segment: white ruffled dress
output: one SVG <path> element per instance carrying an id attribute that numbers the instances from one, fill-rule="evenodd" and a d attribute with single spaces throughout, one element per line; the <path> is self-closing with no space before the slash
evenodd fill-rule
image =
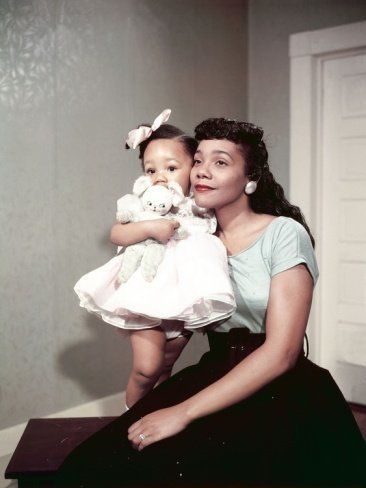
<path id="1" fill-rule="evenodd" d="M 161 326 L 170 340 L 181 335 L 183 329 L 191 330 L 200 329 L 207 325 L 231 316 L 236 309 L 234 294 L 231 284 L 228 269 L 226 249 L 220 240 L 212 234 L 216 228 L 216 218 L 210 214 L 200 217 L 194 214 L 194 201 L 188 196 L 177 211 L 175 217 L 188 232 L 188 236 L 179 240 L 173 238 L 168 241 L 164 257 L 153 280 L 149 283 L 143 278 L 138 268 L 127 282 L 120 284 L 118 278 L 122 259 L 123 251 L 102 266 L 84 275 L 76 284 L 74 288 L 80 300 L 80 306 L 101 317 L 105 322 L 126 330 L 146 329 Z M 181 321 L 179 325 L 162 322 L 164 320 L 176 320 Z"/>

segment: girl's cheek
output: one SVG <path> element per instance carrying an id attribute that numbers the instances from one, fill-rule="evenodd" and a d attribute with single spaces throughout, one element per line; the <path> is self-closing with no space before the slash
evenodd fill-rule
<path id="1" fill-rule="evenodd" d="M 185 196 L 188 196 L 190 192 L 190 183 L 188 180 L 185 185 L 181 185 L 182 187 L 183 192 Z"/>
<path id="2" fill-rule="evenodd" d="M 193 184 L 194 179 L 196 175 L 196 171 L 195 168 L 192 168 L 191 172 L 190 173 L 190 183 Z"/>

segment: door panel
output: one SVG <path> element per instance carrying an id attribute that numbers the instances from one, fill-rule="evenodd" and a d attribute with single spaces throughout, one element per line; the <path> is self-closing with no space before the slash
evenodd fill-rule
<path id="1" fill-rule="evenodd" d="M 321 191 L 321 224 L 320 234 L 321 278 L 319 282 L 321 303 L 320 363 L 330 370 L 347 399 L 354 402 L 366 404 L 366 53 L 346 57 L 324 60 L 322 76 L 322 91 L 323 95 L 321 141 L 322 153 L 321 157 L 322 173 L 321 181 L 317 183 Z"/>

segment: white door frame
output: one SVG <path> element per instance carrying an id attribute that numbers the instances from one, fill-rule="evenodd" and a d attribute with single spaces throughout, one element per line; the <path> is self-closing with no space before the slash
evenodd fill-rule
<path id="1" fill-rule="evenodd" d="M 290 62 L 290 199 L 294 204 L 299 205 L 308 223 L 314 234 L 316 241 L 320 242 L 321 201 L 319 193 L 322 187 L 321 180 L 320 156 L 322 148 L 321 133 L 321 110 L 322 104 L 321 79 L 324 60 L 348 55 L 366 50 L 366 22 L 359 22 L 325 29 L 294 34 L 290 36 L 289 52 Z M 321 365 L 320 349 L 321 331 L 320 315 L 321 309 L 321 302 L 320 289 L 315 294 L 309 325 L 310 357 Z M 321 270 L 322 255 L 317 250 L 317 258 Z"/>

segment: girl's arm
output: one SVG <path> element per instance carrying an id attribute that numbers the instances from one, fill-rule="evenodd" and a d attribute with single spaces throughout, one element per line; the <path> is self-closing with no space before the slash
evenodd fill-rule
<path id="1" fill-rule="evenodd" d="M 167 242 L 173 235 L 175 231 L 179 226 L 179 221 L 163 219 L 149 220 L 138 222 L 133 222 L 124 224 L 116 223 L 112 228 L 110 234 L 110 241 L 116 245 L 125 247 L 145 240 L 149 238 L 155 239 L 163 243 Z"/>
<path id="2" fill-rule="evenodd" d="M 312 300 L 313 280 L 305 265 L 300 264 L 273 277 L 271 281 L 266 323 L 266 342 L 243 360 L 222 378 L 180 404 L 154 412 L 144 417 L 129 428 L 129 437 L 134 447 L 140 450 L 148 445 L 165 438 L 174 435 L 182 430 L 191 422 L 200 417 L 205 416 L 230 406 L 248 397 L 295 365 L 295 363 L 303 344 L 303 340 Z M 142 432 L 146 437 L 143 441 L 138 437 Z"/>

